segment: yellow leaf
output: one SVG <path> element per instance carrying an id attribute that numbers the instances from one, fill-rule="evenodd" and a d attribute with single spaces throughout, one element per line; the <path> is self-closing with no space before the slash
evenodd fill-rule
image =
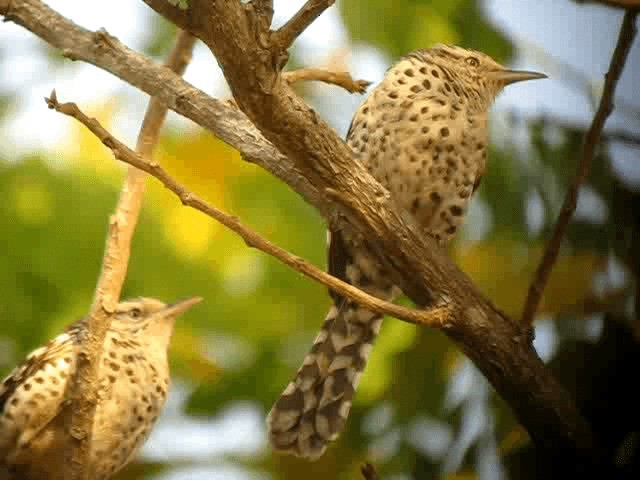
<path id="1" fill-rule="evenodd" d="M 185 207 L 174 199 L 163 206 L 164 212 L 162 213 L 166 236 L 173 244 L 177 253 L 183 257 L 191 259 L 196 259 L 204 255 L 208 250 L 210 243 L 214 236 L 222 227 L 219 223 L 195 209 Z"/>
<path id="2" fill-rule="evenodd" d="M 71 161 L 75 161 L 79 171 L 73 173 L 81 177 L 85 175 L 87 182 L 95 182 L 97 177 L 104 182 L 106 178 L 110 183 L 119 183 L 124 167 L 122 163 L 115 160 L 110 149 L 104 146 L 100 140 L 83 125 L 73 120 L 70 133 L 66 138 L 62 156 Z M 93 106 L 82 106 L 83 111 L 90 117 L 96 118 L 106 130 L 111 131 L 113 116 L 117 109 L 117 101 L 112 101 Z"/>
<path id="3" fill-rule="evenodd" d="M 516 241 L 507 239 L 499 239 L 489 242 L 484 242 L 471 245 L 458 244 L 453 251 L 453 256 L 462 269 L 476 282 L 484 293 L 501 308 L 514 317 L 520 316 L 528 288 L 544 250 L 543 245 L 528 246 Z M 603 269 L 606 259 L 588 250 L 567 252 L 561 255 L 554 267 L 541 302 L 539 313 L 580 313 L 585 299 L 590 290 L 593 275 Z"/>
<path id="4" fill-rule="evenodd" d="M 192 133 L 181 136 L 180 141 L 171 145 L 163 144 L 162 150 L 158 156 L 160 162 L 169 173 L 180 182 L 184 184 L 207 200 L 218 204 L 222 194 L 228 187 L 228 183 L 233 181 L 234 177 L 246 175 L 253 175 L 259 171 L 258 167 L 241 159 L 239 152 L 207 132 Z"/>

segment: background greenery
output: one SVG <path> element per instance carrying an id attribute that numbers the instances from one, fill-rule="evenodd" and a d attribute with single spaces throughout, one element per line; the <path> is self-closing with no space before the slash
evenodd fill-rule
<path id="1" fill-rule="evenodd" d="M 232 478 L 358 478 L 361 463 L 372 460 L 384 478 L 479 478 L 528 477 L 527 437 L 485 381 L 443 335 L 393 320 L 386 321 L 356 398 L 345 435 L 314 464 L 270 453 L 261 420 L 300 362 L 330 304 L 324 289 L 252 249 L 213 221 L 186 208 L 152 179 L 136 236 L 124 296 L 152 296 L 168 300 L 199 294 L 207 300 L 180 320 L 172 345 L 171 361 L 177 393 L 185 402 L 168 409 L 143 456 L 117 478 Z M 114 207 L 124 171 L 97 140 L 74 123 L 67 141 L 54 151 L 37 151 L 16 159 L 0 145 L 0 365 L 0 373 L 7 373 L 24 355 L 87 312 L 99 269 L 108 218 Z M 539 346 L 588 413 L 614 406 L 626 428 L 612 428 L 614 421 L 596 423 L 613 431 L 611 443 L 619 442 L 637 422 L 636 408 L 609 399 L 619 383 L 602 365 L 614 366 L 622 384 L 631 361 L 621 362 L 616 349 L 635 359 L 638 351 L 631 333 L 639 222 L 636 192 L 613 172 L 608 148 L 601 148 L 593 164 L 587 210 L 603 204 L 608 215 L 572 222 L 568 241 L 545 294 L 538 330 Z M 494 301 L 512 315 L 517 316 L 576 161 L 583 130 L 543 118 L 520 119 L 501 113 L 502 141 L 492 147 L 488 170 L 465 230 L 452 248 L 452 256 Z M 206 132 L 176 122 L 163 136 L 158 158 L 178 179 L 216 205 L 236 215 L 277 243 L 319 265 L 324 265 L 325 234 L 322 218 L 288 189 Z M 351 47 L 373 46 L 390 61 L 411 50 L 442 41 L 479 49 L 506 63 L 512 58 L 515 44 L 488 21 L 479 3 L 471 0 L 397 0 L 342 0 L 337 6 L 351 41 L 335 51 L 334 62 L 347 62 Z M 142 25 L 146 53 L 160 58 L 171 47 L 174 28 L 151 15 Z M 304 85 L 300 90 L 331 121 L 337 103 L 335 90 Z M 113 96 L 86 108 L 108 126 L 127 97 Z M 166 442 L 213 445 L 211 454 L 158 454 Z M 50 75 L 73 67 L 43 45 L 40 52 Z M 15 94 L 0 84 L 0 110 L 8 123 Z M 244 417 L 258 419 L 240 430 L 216 424 Z M 243 448 L 214 449 L 235 435 Z M 215 423 L 218 437 L 197 437 L 209 423 Z M 293 64 L 309 64 L 305 52 L 295 49 Z M 2 49 L 0 55 L 10 65 L 10 53 Z M 531 209 L 541 217 L 537 223 L 531 220 Z"/>

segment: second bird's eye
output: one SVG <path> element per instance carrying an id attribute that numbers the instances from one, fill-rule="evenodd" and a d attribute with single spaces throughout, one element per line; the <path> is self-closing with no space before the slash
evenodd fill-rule
<path id="1" fill-rule="evenodd" d="M 473 67 L 475 67 L 479 66 L 479 60 L 475 57 L 467 57 L 465 60 L 467 64 L 468 64 Z"/>
<path id="2" fill-rule="evenodd" d="M 138 308 L 134 308 L 130 310 L 130 316 L 133 318 L 138 318 L 140 317 L 142 313 L 140 309 Z"/>

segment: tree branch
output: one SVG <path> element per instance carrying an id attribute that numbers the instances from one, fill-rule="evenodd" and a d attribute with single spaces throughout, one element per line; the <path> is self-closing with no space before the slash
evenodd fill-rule
<path id="1" fill-rule="evenodd" d="M 286 265 L 374 312 L 384 315 L 389 315 L 416 325 L 439 328 L 453 317 L 453 309 L 449 306 L 435 307 L 428 310 L 411 309 L 382 300 L 363 291 L 321 270 L 312 264 L 274 244 L 240 222 L 236 217 L 229 215 L 204 201 L 170 176 L 160 165 L 133 151 L 102 127 L 97 120 L 86 116 L 75 103 L 59 104 L 54 90 L 47 102 L 50 108 L 74 118 L 84 125 L 112 151 L 116 159 L 120 160 L 157 178 L 167 188 L 178 196 L 182 203 L 195 209 L 214 219 L 239 235 L 249 247 L 255 248 L 277 259 Z"/>
<path id="2" fill-rule="evenodd" d="M 529 288 L 522 315 L 522 321 L 524 325 L 530 325 L 533 321 L 546 284 L 558 256 L 561 244 L 566 234 L 569 222 L 575 211 L 579 189 L 586 179 L 593 159 L 595 148 L 600 139 L 605 122 L 613 108 L 613 98 L 616 85 L 626 62 L 627 56 L 636 34 L 635 21 L 637 12 L 628 11 L 624 17 L 620 31 L 617 44 L 613 53 L 608 73 L 606 74 L 604 87 L 599 106 L 592 121 L 591 125 L 585 135 L 579 159 L 576 173 L 572 179 L 566 195 L 551 238 L 548 243 L 541 261 L 535 273 L 534 278 Z"/>
<path id="3" fill-rule="evenodd" d="M 367 173 L 363 166 L 352 158 L 352 152 L 327 124 L 280 79 L 280 64 L 272 62 L 274 45 L 263 46 L 253 40 L 257 36 L 237 19 L 237 14 L 216 2 L 191 0 L 194 15 L 209 14 L 209 20 L 197 19 L 198 24 L 216 25 L 211 28 L 197 28 L 199 37 L 213 52 L 222 68 L 237 104 L 267 139 L 284 154 L 288 165 L 301 173 L 317 190 L 320 196 L 308 195 L 299 184 L 287 182 L 324 214 L 334 228 L 351 228 L 361 233 L 371 249 L 389 269 L 392 279 L 418 305 L 428 305 L 433 299 L 448 304 L 455 303 L 461 313 L 443 327 L 443 331 L 458 344 L 480 369 L 512 408 L 537 445 L 567 452 L 563 459 L 568 464 L 591 464 L 599 459 L 590 427 L 577 410 L 566 392 L 544 366 L 531 346 L 529 330 L 506 316 L 485 298 L 469 278 L 460 272 L 434 240 L 421 234 L 409 218 L 398 210 L 388 192 Z M 164 0 L 143 0 L 178 26 L 193 25 L 195 18 L 186 20 L 167 9 Z M 263 159 L 256 159 L 266 168 L 277 174 Z M 330 196 L 331 191 L 340 192 L 340 196 Z"/>
<path id="4" fill-rule="evenodd" d="M 272 22 L 274 13 L 273 4 L 273 0 L 252 0 L 244 6 L 256 16 L 258 25 L 260 30 L 266 32 L 269 30 Z"/>
<path id="5" fill-rule="evenodd" d="M 89 462 L 93 423 L 97 402 L 97 380 L 104 341 L 111 320 L 110 316 L 119 300 L 128 267 L 132 239 L 138 220 L 145 188 L 145 175 L 143 171 L 130 167 L 123 185 L 115 214 L 110 219 L 109 232 L 100 276 L 96 288 L 94 300 L 89 316 L 85 320 L 85 335 L 81 338 L 78 367 L 68 388 L 71 401 L 63 413 L 68 427 L 66 455 L 71 478 L 81 480 L 90 478 Z M 166 116 L 167 107 L 153 97 L 147 109 L 137 141 L 137 151 L 141 158 L 150 157 L 158 141 L 160 129 Z M 190 59 L 195 38 L 188 33 L 180 32 L 175 46 L 165 65 L 182 75 Z"/>
<path id="6" fill-rule="evenodd" d="M 67 58 L 84 61 L 108 72 L 150 95 L 156 97 L 171 109 L 209 130 L 220 139 L 240 150 L 246 160 L 257 163 L 296 189 L 317 208 L 326 213 L 329 209 L 324 207 L 320 190 L 311 183 L 297 167 L 264 138 L 247 117 L 235 105 L 212 98 L 169 70 L 127 47 L 103 30 L 93 32 L 85 29 L 70 21 L 38 0 L 11 0 L 9 9 L 9 0 L 1 0 L 6 2 L 5 9 L 0 2 L 0 15 L 4 15 L 6 20 L 22 26 L 62 52 Z M 176 15 L 184 14 L 183 10 L 175 8 Z M 162 2 L 171 11 L 171 5 L 167 2 Z"/>
<path id="7" fill-rule="evenodd" d="M 352 228 L 362 233 L 378 256 L 390 269 L 392 279 L 419 305 L 426 305 L 434 297 L 446 305 L 455 302 L 460 313 L 441 328 L 470 357 L 509 405 L 539 447 L 563 450 L 566 464 L 592 465 L 598 457 L 590 427 L 566 393 L 532 349 L 528 332 L 520 323 L 509 318 L 487 300 L 469 278 L 458 269 L 432 239 L 420 234 L 395 206 L 388 193 L 351 156 L 351 151 L 313 110 L 300 99 L 279 76 L 279 65 L 274 65 L 272 51 L 257 44 L 252 27 L 232 4 L 202 0 L 190 0 L 188 10 L 175 9 L 165 0 L 145 0 L 152 8 L 200 38 L 212 49 L 223 69 L 238 105 L 258 127 L 260 131 L 238 109 L 209 97 L 170 72 L 127 48 L 105 32 L 93 33 L 79 27 L 36 0 L 12 0 L 10 12 L 0 7 L 0 12 L 63 51 L 66 55 L 92 63 L 114 74 L 147 93 L 158 97 L 172 109 L 201 125 L 242 152 L 245 158 L 259 164 L 293 188 L 322 213 L 335 228 Z M 330 196 L 330 190 L 342 193 L 340 197 Z M 262 85 L 271 85 L 266 93 Z"/>
<path id="8" fill-rule="evenodd" d="M 302 8 L 279 29 L 273 33 L 271 41 L 273 45 L 283 51 L 288 49 L 299 35 L 318 17 L 328 8 L 334 4 L 336 0 L 308 0 Z"/>
<path id="9" fill-rule="evenodd" d="M 352 76 L 347 72 L 339 71 L 333 71 L 315 68 L 305 68 L 283 72 L 281 77 L 290 84 L 302 81 L 318 81 L 339 86 L 351 93 L 364 93 L 371 82 L 364 80 L 354 80 Z"/>

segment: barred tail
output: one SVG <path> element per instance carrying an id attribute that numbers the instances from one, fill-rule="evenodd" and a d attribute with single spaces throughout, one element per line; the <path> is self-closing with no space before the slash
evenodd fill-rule
<path id="1" fill-rule="evenodd" d="M 272 408 L 267 418 L 270 440 L 276 450 L 315 460 L 323 454 L 329 441 L 335 440 L 343 430 L 352 403 L 352 399 L 371 351 L 373 343 L 381 327 L 382 317 L 362 308 L 347 300 L 341 300 L 340 307 L 332 306 L 310 351 L 305 358 L 302 366 Z"/>

